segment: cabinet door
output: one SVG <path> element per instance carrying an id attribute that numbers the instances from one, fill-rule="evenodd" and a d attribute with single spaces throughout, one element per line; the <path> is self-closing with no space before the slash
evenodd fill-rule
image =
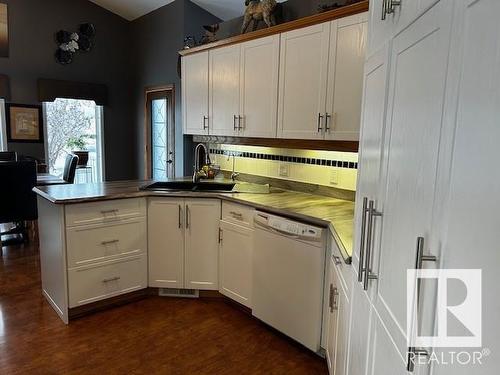
<path id="1" fill-rule="evenodd" d="M 220 226 L 219 271 L 220 286 L 219 291 L 228 297 L 250 308 L 251 308 L 252 278 L 252 261 L 253 239 L 253 230 L 242 226 L 221 221 Z"/>
<path id="2" fill-rule="evenodd" d="M 481 364 L 462 365 L 456 362 L 436 364 L 432 372 L 438 375 L 497 374 L 500 355 L 500 328 L 498 316 L 500 301 L 498 290 L 498 266 L 500 262 L 500 254 L 498 240 L 500 173 L 496 163 L 500 158 L 498 143 L 500 136 L 500 38 L 500 24 L 497 19 L 500 12 L 500 2 L 496 0 L 461 0 L 456 2 L 458 7 L 451 63 L 450 68 L 453 73 L 452 85 L 457 92 L 452 92 L 453 98 L 450 113 L 453 126 L 450 133 L 454 134 L 450 161 L 442 168 L 450 174 L 440 182 L 444 192 L 442 201 L 447 203 L 439 234 L 441 269 L 482 269 L 482 291 L 479 295 L 482 312 L 482 348 L 473 348 L 465 351 L 489 352 L 490 356 L 482 358 Z M 463 288 L 448 288 L 449 301 L 462 301 L 464 297 Z M 466 334 L 460 323 L 448 318 L 448 328 L 460 335 Z M 466 299 L 478 297 L 476 292 L 468 290 Z M 446 359 L 450 357 L 449 348 L 442 348 Z M 429 295 L 425 290 L 420 296 L 425 302 Z M 480 316 L 470 315 L 478 322 Z M 436 348 L 439 359 L 441 354 Z M 430 251 L 437 251 L 437 246 Z"/>
<path id="3" fill-rule="evenodd" d="M 240 45 L 235 45 L 216 49 L 210 51 L 210 87 L 209 92 L 210 120 L 210 135 L 227 136 L 234 135 L 237 133 L 238 119 L 240 107 Z"/>
<path id="4" fill-rule="evenodd" d="M 359 139 L 363 85 L 363 77 L 367 39 L 368 35 L 367 28 L 368 12 L 344 18 L 332 22 L 331 27 L 328 84 L 327 105 L 325 123 L 325 135 L 327 139 L 355 141 Z"/>
<path id="5" fill-rule="evenodd" d="M 326 102 L 326 95 L 330 30 L 330 23 L 321 24 L 288 32 L 281 35 L 280 77 L 278 123 L 278 135 L 282 138 L 307 139 L 324 139 L 324 117 Z"/>
<path id="6" fill-rule="evenodd" d="M 279 66 L 279 51 L 280 35 L 275 35 L 269 37 L 258 39 L 241 44 L 241 83 L 240 87 L 241 97 L 240 113 L 241 117 L 239 124 L 240 130 L 237 134 L 247 137 L 258 137 L 275 138 L 277 129 L 277 106 Z"/>
<path id="7" fill-rule="evenodd" d="M 219 200 L 213 199 L 193 199 L 185 201 L 185 287 L 190 289 L 211 290 L 218 290 L 218 256 L 219 234 L 219 223 L 221 212 L 221 204 Z"/>
<path id="8" fill-rule="evenodd" d="M 209 118 L 209 105 L 208 101 L 209 89 L 209 52 L 202 52 L 182 57 L 182 85 L 183 107 L 184 134 L 190 134 L 204 135 L 208 134 Z"/>
<path id="9" fill-rule="evenodd" d="M 367 215 L 364 205 L 368 206 L 368 200 L 375 200 L 375 206 L 379 211 L 383 211 L 383 203 L 380 194 L 385 186 L 382 172 L 383 158 L 383 149 L 385 130 L 385 117 L 386 111 L 389 65 L 389 46 L 387 45 L 368 58 L 365 65 L 362 122 L 359 153 L 359 165 L 356 196 L 354 251 L 352 261 L 354 272 L 359 275 L 359 264 L 361 250 L 364 254 L 366 239 L 363 239 L 363 229 L 366 236 L 366 225 Z M 374 221 L 375 227 L 374 233 L 380 233 L 379 226 L 381 219 Z M 373 254 L 375 267 L 378 265 L 376 258 L 380 252 L 375 250 Z M 360 276 L 364 276 L 362 270 Z M 374 268 L 373 272 L 378 272 Z"/>
<path id="10" fill-rule="evenodd" d="M 149 268 L 149 287 L 183 288 L 184 248 L 184 235 L 183 222 L 184 204 L 183 199 L 163 198 L 150 198 L 148 205 L 148 236 Z"/>
<path id="11" fill-rule="evenodd" d="M 387 169 L 387 177 L 384 208 L 378 281 L 371 280 L 370 284 L 378 288 L 374 303 L 382 323 L 399 352 L 389 357 L 405 359 L 407 350 L 407 293 L 406 280 L 407 270 L 415 267 L 417 237 L 429 238 L 431 233 L 441 132 L 443 121 L 443 109 L 445 93 L 452 18 L 453 0 L 442 0 L 395 38 L 391 55 L 391 80 L 388 104 Z M 373 357 L 374 374 L 383 373 L 381 369 L 387 367 L 386 358 L 378 355 Z M 396 370 L 402 363 L 393 363 Z M 381 347 L 376 341 L 373 347 Z"/>

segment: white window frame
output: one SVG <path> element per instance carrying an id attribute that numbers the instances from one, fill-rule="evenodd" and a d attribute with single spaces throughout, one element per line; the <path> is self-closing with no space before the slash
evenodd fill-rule
<path id="1" fill-rule="evenodd" d="M 5 101 L 4 99 L 0 99 L 0 151 L 7 151 L 7 137 L 6 118 L 5 105 Z"/>
<path id="2" fill-rule="evenodd" d="M 103 182 L 106 181 L 105 164 L 104 131 L 104 106 L 96 104 L 96 129 L 97 143 L 96 147 L 98 148 L 101 156 L 99 162 L 96 166 L 98 169 L 98 173 L 101 177 Z M 43 102 L 42 107 L 44 122 L 45 126 L 43 127 L 44 135 L 45 159 L 47 166 L 49 161 L 48 149 L 48 136 L 47 117 L 46 108 L 47 102 Z"/>

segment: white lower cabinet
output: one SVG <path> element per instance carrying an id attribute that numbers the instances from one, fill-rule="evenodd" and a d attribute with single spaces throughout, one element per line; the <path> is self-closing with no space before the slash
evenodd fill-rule
<path id="1" fill-rule="evenodd" d="M 154 287 L 199 289 L 204 290 L 218 290 L 218 228 L 221 212 L 220 199 L 188 199 L 166 198 L 150 198 L 148 206 L 148 231 L 149 263 L 149 286 Z"/>
<path id="2" fill-rule="evenodd" d="M 327 267 L 328 289 L 328 302 L 326 334 L 327 334 L 326 343 L 326 354 L 328 367 L 330 375 L 343 375 L 347 374 L 348 345 L 349 341 L 350 317 L 350 303 L 348 294 L 342 281 L 340 271 L 335 263 L 335 258 L 331 256 Z"/>
<path id="3" fill-rule="evenodd" d="M 74 268 L 68 271 L 69 308 L 71 308 L 112 297 L 121 294 L 127 293 L 146 288 L 147 286 L 147 257 L 146 253 L 126 258 L 92 265 L 84 267 Z"/>
<path id="4" fill-rule="evenodd" d="M 220 286 L 219 291 L 226 296 L 238 302 L 247 307 L 251 308 L 252 280 L 252 263 L 253 241 L 253 229 L 224 221 L 220 221 L 220 228 L 219 267 Z"/>

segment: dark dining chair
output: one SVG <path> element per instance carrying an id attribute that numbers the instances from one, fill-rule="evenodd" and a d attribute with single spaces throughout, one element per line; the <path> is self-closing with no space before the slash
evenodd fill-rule
<path id="1" fill-rule="evenodd" d="M 2 151 L 4 152 L 0 152 L 0 162 L 4 162 L 17 161 L 18 159 L 17 153 L 12 151 Z"/>
<path id="2" fill-rule="evenodd" d="M 67 184 L 73 184 L 75 179 L 76 171 L 77 166 L 79 158 L 77 155 L 73 154 L 69 154 L 66 156 L 65 163 L 62 178 Z"/>
<path id="3" fill-rule="evenodd" d="M 9 236 L 21 236 L 21 243 L 29 239 L 26 222 L 36 220 L 38 216 L 36 195 L 32 190 L 36 183 L 36 163 L 32 161 L 15 161 L 13 162 L 0 162 L 0 189 L 0 224 L 10 223 L 15 224 L 14 228 L 0 234 L 0 249 L 1 251 L 2 237 Z"/>

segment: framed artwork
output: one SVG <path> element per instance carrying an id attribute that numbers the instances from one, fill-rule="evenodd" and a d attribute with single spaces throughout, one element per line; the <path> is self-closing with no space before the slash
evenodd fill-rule
<path id="1" fill-rule="evenodd" d="M 0 57 L 9 57 L 9 43 L 8 22 L 8 8 L 7 4 L 0 3 Z"/>
<path id="2" fill-rule="evenodd" d="M 8 103 L 6 106 L 7 128 L 7 142 L 43 143 L 43 120 L 42 105 L 30 105 L 14 104 Z"/>

